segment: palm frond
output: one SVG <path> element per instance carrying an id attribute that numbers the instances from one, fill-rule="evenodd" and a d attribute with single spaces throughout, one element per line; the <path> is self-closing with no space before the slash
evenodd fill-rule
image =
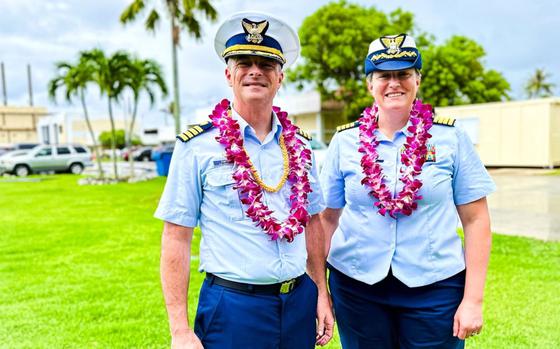
<path id="1" fill-rule="evenodd" d="M 134 0 L 121 14 L 120 19 L 121 23 L 125 24 L 127 23 L 135 20 L 139 14 L 141 14 L 145 8 L 145 5 L 144 0 Z"/>
<path id="2" fill-rule="evenodd" d="M 149 31 L 150 31 L 154 32 L 159 22 L 160 18 L 160 16 L 158 12 L 154 9 L 152 9 L 149 14 L 147 18 L 146 17 L 145 28 Z"/>

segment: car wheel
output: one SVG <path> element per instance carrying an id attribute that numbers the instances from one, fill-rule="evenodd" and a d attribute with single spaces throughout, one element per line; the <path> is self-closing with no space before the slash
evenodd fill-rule
<path id="1" fill-rule="evenodd" d="M 29 175 L 30 174 L 30 170 L 28 166 L 24 165 L 17 165 L 14 170 L 14 172 L 17 176 L 21 177 L 25 177 Z"/>
<path id="2" fill-rule="evenodd" d="M 78 163 L 73 163 L 70 167 L 69 169 L 70 173 L 77 175 L 82 173 L 84 168 L 84 167 L 82 164 Z"/>

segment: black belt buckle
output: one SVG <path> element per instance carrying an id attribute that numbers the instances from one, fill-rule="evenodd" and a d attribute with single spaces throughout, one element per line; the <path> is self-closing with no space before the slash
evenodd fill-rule
<path id="1" fill-rule="evenodd" d="M 292 279 L 281 283 L 279 292 L 281 293 L 279 294 L 286 294 L 290 292 L 295 288 L 296 284 L 296 279 Z"/>

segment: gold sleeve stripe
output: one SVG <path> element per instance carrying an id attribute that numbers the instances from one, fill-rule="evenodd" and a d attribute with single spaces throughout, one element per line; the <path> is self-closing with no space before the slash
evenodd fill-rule
<path id="1" fill-rule="evenodd" d="M 436 124 L 450 126 L 454 126 L 456 119 L 449 117 L 442 117 L 438 116 L 433 119 L 433 123 Z"/>
<path id="2" fill-rule="evenodd" d="M 311 139 L 312 141 L 312 138 L 309 133 L 308 134 L 305 130 L 304 132 L 303 130 L 298 128 L 297 133 L 301 136 L 310 141 Z"/>
<path id="3" fill-rule="evenodd" d="M 177 138 L 184 142 L 186 142 L 199 135 L 213 128 L 213 126 L 211 122 L 205 122 L 200 124 L 193 126 L 181 134 L 178 135 Z"/>
<path id="4" fill-rule="evenodd" d="M 347 124 L 341 125 L 336 128 L 337 132 L 343 131 L 349 129 L 359 126 L 359 122 L 352 122 Z"/>
<path id="5" fill-rule="evenodd" d="M 192 133 L 190 129 L 186 131 L 185 132 L 185 133 L 189 139 L 195 136 L 196 135 Z"/>

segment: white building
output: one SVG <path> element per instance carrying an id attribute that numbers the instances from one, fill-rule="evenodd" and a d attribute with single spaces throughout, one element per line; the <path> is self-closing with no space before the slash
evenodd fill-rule
<path id="1" fill-rule="evenodd" d="M 92 146 L 93 142 L 84 117 L 78 113 L 58 113 L 40 119 L 37 123 L 37 132 L 40 143 L 50 144 L 71 143 L 77 143 Z M 102 132 L 111 130 L 111 125 L 108 117 L 106 118 L 95 118 L 90 120 L 96 141 Z M 125 129 L 125 122 L 121 119 L 115 119 L 115 129 Z M 138 127 L 135 127 L 135 133 L 138 134 Z"/>

